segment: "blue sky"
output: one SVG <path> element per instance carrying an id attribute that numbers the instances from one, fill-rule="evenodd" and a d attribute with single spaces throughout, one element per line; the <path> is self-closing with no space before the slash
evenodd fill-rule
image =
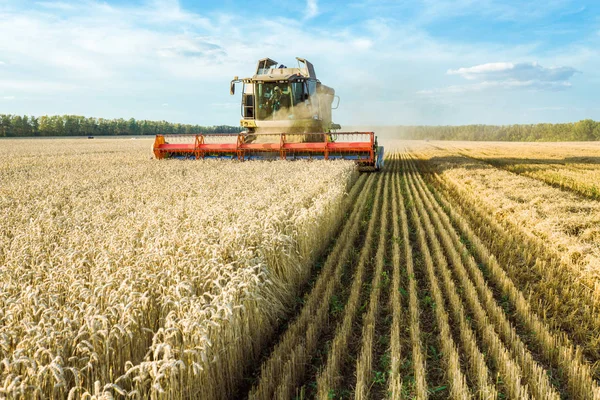
<path id="1" fill-rule="evenodd" d="M 110 118 L 163 119 L 174 122 L 238 125 L 240 95 L 230 96 L 227 88 L 233 76 L 252 76 L 258 58 L 269 57 L 291 66 L 298 55 L 314 63 L 318 77 L 341 97 L 340 108 L 334 112 L 334 120 L 343 125 L 498 124 L 575 121 L 586 118 L 600 119 L 600 5 L 595 1 L 559 0 L 531 1 L 465 0 L 376 1 L 274 0 L 251 1 L 245 0 L 200 1 L 154 0 L 60 1 L 0 0 L 0 113 L 33 114 L 73 114 Z"/>

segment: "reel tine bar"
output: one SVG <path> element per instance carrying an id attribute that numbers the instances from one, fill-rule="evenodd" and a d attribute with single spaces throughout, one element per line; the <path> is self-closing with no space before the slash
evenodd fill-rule
<path id="1" fill-rule="evenodd" d="M 328 160 L 333 159 L 345 159 L 354 160 L 361 166 L 376 166 L 377 149 L 374 132 L 339 132 L 337 133 L 306 133 L 292 134 L 288 133 L 266 134 L 256 134 L 257 141 L 247 140 L 247 134 L 224 134 L 156 135 L 153 151 L 156 158 L 160 159 L 172 157 L 187 158 L 192 156 L 197 159 L 209 157 L 224 157 L 235 158 L 241 161 L 248 159 L 307 159 L 319 158 Z M 178 139 L 182 139 L 188 143 L 172 143 Z"/>

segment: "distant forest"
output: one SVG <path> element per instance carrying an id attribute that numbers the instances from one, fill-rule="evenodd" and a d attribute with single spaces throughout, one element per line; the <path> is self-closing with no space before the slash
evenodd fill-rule
<path id="1" fill-rule="evenodd" d="M 150 135 L 160 134 L 211 133 L 236 133 L 241 131 L 242 127 L 225 125 L 213 126 L 205 126 L 145 120 L 106 119 L 71 115 L 34 117 L 5 114 L 0 114 L 0 137 L 84 136 Z M 408 126 L 386 127 L 381 129 L 390 133 L 385 136 L 406 139 L 453 140 L 478 141 L 591 141 L 600 140 L 600 122 L 589 119 L 577 122 L 554 124 L 545 123 L 512 125 L 473 125 L 451 126 Z"/>
<path id="2" fill-rule="evenodd" d="M 586 119 L 578 122 L 554 124 L 547 123 L 510 125 L 474 125 L 452 126 L 402 126 L 393 128 L 393 136 L 398 138 L 409 139 L 452 140 L 477 141 L 593 141 L 600 140 L 600 123 L 590 119 Z"/>
<path id="3" fill-rule="evenodd" d="M 102 136 L 135 135 L 175 134 L 196 133 L 236 133 L 241 131 L 241 127 L 237 127 L 225 125 L 215 126 L 205 126 L 173 123 L 162 121 L 136 120 L 132 118 L 128 120 L 122 119 L 108 119 L 87 117 L 72 115 L 34 117 L 5 114 L 0 114 L 0 137 L 34 137 L 57 136 Z"/>

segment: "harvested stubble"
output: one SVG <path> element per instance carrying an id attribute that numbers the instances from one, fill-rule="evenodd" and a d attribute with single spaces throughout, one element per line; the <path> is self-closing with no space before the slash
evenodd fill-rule
<path id="1" fill-rule="evenodd" d="M 365 174 L 352 189 L 350 199 L 358 197 L 352 212 L 325 263 L 314 286 L 307 297 L 299 316 L 292 322 L 271 353 L 267 361 L 262 364 L 260 377 L 257 386 L 250 392 L 249 397 L 253 399 L 271 399 L 276 395 L 283 398 L 288 397 L 304 374 L 307 361 L 313 354 L 321 334 L 328 322 L 329 303 L 322 299 L 330 299 L 339 288 L 344 265 L 348 260 L 354 242 L 359 234 L 361 218 L 367 210 L 367 198 L 373 187 L 374 181 L 374 175 L 367 179 Z M 300 358 L 292 355 L 303 351 L 304 357 Z"/>
<path id="2" fill-rule="evenodd" d="M 430 200 L 432 198 L 425 195 L 428 191 L 421 182 L 418 191 L 424 202 L 417 201 L 417 206 L 422 208 L 421 219 L 431 232 L 430 239 L 435 249 L 438 236 L 441 238 L 448 256 L 452 263 L 463 288 L 467 304 L 474 308 L 475 316 L 474 320 L 483 328 L 482 323 L 487 318 L 475 300 L 479 292 L 485 309 L 501 336 L 492 341 L 483 340 L 491 345 L 491 353 L 497 361 L 504 359 L 498 368 L 507 374 L 505 384 L 518 381 L 521 372 L 519 366 L 509 359 L 514 357 L 522 369 L 529 382 L 529 390 L 535 398 L 559 398 L 545 370 L 536 363 L 525 345 L 506 319 L 503 311 L 496 304 L 481 272 L 469 254 L 467 248 L 459 239 L 451 225 L 441 223 Z M 545 359 L 550 365 L 554 365 L 567 382 L 562 388 L 569 392 L 569 398 L 587 399 L 598 396 L 598 387 L 591 379 L 588 366 L 580 361 L 580 357 L 563 342 L 557 353 L 568 360 L 561 362 L 551 357 Z M 555 348 L 551 346 L 562 343 L 549 334 L 544 324 L 540 324 L 528 335 L 534 335 L 541 347 L 545 345 L 545 355 L 554 354 Z M 509 384 L 507 388 L 512 397 L 520 397 L 526 394 L 525 388 L 515 391 L 516 387 Z M 474 280 L 475 286 L 469 282 L 457 248 L 461 248 L 462 256 L 468 266 L 470 278 Z M 447 273 L 442 267 L 447 262 L 440 255 L 436 264 L 445 280 Z M 512 355 L 504 351 L 497 353 L 501 337 L 511 351 Z M 437 234 L 431 225 L 425 210 L 432 216 L 436 226 Z M 420 179 L 415 170 L 412 174 L 415 182 L 419 183 Z M 485 328 L 485 336 L 494 335 L 492 330 Z M 529 321 L 534 321 L 534 316 L 528 314 Z M 447 208 L 451 208 L 451 204 L 446 204 Z M 465 331 L 461 328 L 461 336 Z M 507 361 L 506 367 L 501 367 Z M 524 309 L 521 304 L 520 312 Z"/>
<path id="3" fill-rule="evenodd" d="M 279 394 L 298 394 L 300 398 L 380 398 L 381 378 L 388 379 L 389 398 L 468 398 L 493 399 L 501 397 L 520 399 L 600 399 L 600 394 L 589 363 L 566 334 L 555 331 L 550 323 L 536 314 L 523 292 L 494 256 L 502 253 L 478 237 L 483 227 L 473 221 L 470 212 L 476 213 L 485 224 L 484 211 L 472 197 L 464 197 L 448 202 L 451 192 L 444 177 L 427 173 L 423 180 L 422 172 L 430 170 L 426 164 L 403 155 L 404 165 L 400 176 L 398 156 L 393 154 L 381 176 L 364 243 L 355 245 L 360 251 L 343 316 L 327 320 L 326 332 L 336 332 L 329 342 L 319 346 L 320 356 L 305 359 L 307 353 L 291 351 L 288 357 L 292 363 L 305 360 L 312 370 L 322 370 L 315 381 L 305 375 Z M 391 326 L 380 331 L 390 335 L 390 372 L 376 374 L 372 369 L 388 356 L 374 343 L 373 332 L 379 332 L 391 316 Z M 392 281 L 389 307 L 383 301 L 387 289 L 381 286 L 381 256 L 391 258 Z M 394 238 L 385 250 L 380 247 L 391 234 Z M 533 254 L 541 254 L 542 248 L 535 247 L 528 250 Z M 283 373 L 296 378 L 291 369 L 285 369 Z M 568 286 L 568 281 L 559 284 Z"/>
<path id="4" fill-rule="evenodd" d="M 397 195 L 400 199 L 399 203 L 400 207 L 400 219 L 402 235 L 402 241 L 404 245 L 406 264 L 405 268 L 408 279 L 408 291 L 409 303 L 408 305 L 409 317 L 408 321 L 410 334 L 410 348 L 414 387 L 413 394 L 416 399 L 427 399 L 428 395 L 426 376 L 426 362 L 424 354 L 423 344 L 421 340 L 420 315 L 419 298 L 418 300 L 414 266 L 412 246 L 409 237 L 408 219 L 404 202 L 405 198 L 402 194 L 400 187 L 400 182 L 397 183 Z M 405 389 L 409 391 L 410 387 Z"/>
<path id="5" fill-rule="evenodd" d="M 598 324 L 593 322 L 593 312 L 566 332 L 554 331 L 556 325 L 567 326 L 564 319 L 557 321 L 544 315 L 544 321 L 535 314 L 534 309 L 543 309 L 544 304 L 531 301 L 531 291 L 528 301 L 515 285 L 519 280 L 513 281 L 510 276 L 514 274 L 517 263 L 510 266 L 508 273 L 502 269 L 488 248 L 474 232 L 482 234 L 504 260 L 507 252 L 513 257 L 522 254 L 537 254 L 547 260 L 551 250 L 522 235 L 515 226 L 508 233 L 496 222 L 489 218 L 489 208 L 480 207 L 470 194 L 462 193 L 461 197 L 456 196 L 462 188 L 459 182 L 450 180 L 446 176 L 434 174 L 431 182 L 443 191 L 433 193 L 449 215 L 443 218 L 444 226 L 439 228 L 443 240 L 447 241 L 446 236 L 450 232 L 454 246 L 461 249 L 461 256 L 483 300 L 489 304 L 492 299 L 491 293 L 486 294 L 484 289 L 486 280 L 499 290 L 503 303 L 509 301 L 514 312 L 514 316 L 529 347 L 536 353 L 535 357 L 553 369 L 547 373 L 554 379 L 552 383 L 562 388 L 562 395 L 578 399 L 600 398 L 600 391 L 589 364 L 582 356 L 582 347 L 593 361 L 597 361 L 593 348 L 598 332 Z M 572 313 L 576 309 L 580 318 L 593 308 L 579 308 L 577 302 L 585 305 L 590 293 L 574 286 L 572 278 L 560 263 L 554 262 L 552 272 L 539 268 L 539 273 L 545 277 L 541 284 L 525 280 L 525 287 L 538 285 L 535 295 L 553 296 L 553 300 L 563 303 L 562 310 Z M 540 391 L 551 386 L 549 382 L 542 384 L 539 379 L 547 380 L 546 373 L 538 368 L 526 351 L 516 350 L 515 354 L 535 382 L 530 383 L 530 389 L 545 397 Z M 506 338 L 517 337 L 508 342 L 524 349 L 524 345 L 514 332 Z M 448 216 L 452 218 L 454 225 L 463 232 L 461 238 L 454 234 Z M 468 252 L 473 251 L 485 267 L 478 266 Z M 455 206 L 469 216 L 469 222 L 454 210 Z M 577 338 L 581 348 L 572 345 L 569 336 Z M 591 334 L 582 339 L 578 332 L 584 332 L 587 328 Z M 442 193 L 445 189 L 453 198 L 451 203 Z M 433 198 L 422 184 L 422 190 L 426 192 L 435 205 Z M 555 299 L 552 293 L 562 293 L 561 297 Z M 479 268 L 487 272 L 485 280 Z M 515 236 L 507 241 L 508 234 Z M 516 250 L 513 244 L 520 243 Z M 420 167 L 428 169 L 422 162 Z M 470 246 L 468 251 L 464 242 Z M 500 330 L 508 333 L 507 328 Z M 502 317 L 499 309 L 497 315 Z M 531 278 L 531 274 L 524 276 Z"/>
<path id="6" fill-rule="evenodd" d="M 482 275 L 478 272 L 478 265 L 453 227 L 452 222 L 471 245 L 474 252 L 482 262 L 489 272 L 488 283 L 500 289 L 502 296 L 510 301 L 515 310 L 518 319 L 529 331 L 537 349 L 541 351 L 546 361 L 553 365 L 559 373 L 568 383 L 568 390 L 573 398 L 586 399 L 590 393 L 598 392 L 598 386 L 593 380 L 590 368 L 582 359 L 580 350 L 575 350 L 564 333 L 552 333 L 543 321 L 532 311 L 529 303 L 500 266 L 494 257 L 461 215 L 455 211 L 451 204 L 447 201 L 442 193 L 436 193 L 436 198 L 426 189 L 423 181 L 420 178 L 421 192 L 425 194 L 426 202 L 433 205 L 434 219 L 444 241 L 448 242 L 448 235 L 459 252 L 462 260 L 469 268 L 479 287 L 484 288 Z M 446 210 L 448 216 L 442 211 L 442 207 Z M 459 263 L 458 258 L 453 262 Z"/>
<path id="7" fill-rule="evenodd" d="M 460 361 L 458 351 L 452 337 L 450 329 L 449 318 L 445 308 L 444 300 L 434 270 L 433 260 L 427 242 L 421 219 L 423 215 L 422 205 L 419 199 L 415 202 L 412 192 L 414 191 L 414 187 L 410 181 L 410 190 L 407 190 L 408 195 L 408 199 L 411 204 L 411 208 L 410 212 L 414 226 L 416 226 L 419 246 L 424 258 L 426 270 L 429 282 L 429 286 L 435 302 L 435 314 L 440 333 L 440 339 L 443 357 L 447 368 L 446 373 L 450 383 L 450 397 L 454 399 L 470 399 L 472 395 L 467 385 L 465 376 L 460 367 Z M 419 209 L 420 216 L 415 208 L 416 203 Z M 439 262 L 440 255 L 436 254 Z M 435 251 L 440 252 L 438 247 Z"/>
<path id="8" fill-rule="evenodd" d="M 119 394 L 142 398 L 227 398 L 234 393 L 248 363 L 259 355 L 280 318 L 285 315 L 301 283 L 309 277 L 311 264 L 328 243 L 345 210 L 345 191 L 354 178 L 352 162 L 269 162 L 227 163 L 207 161 L 191 162 L 149 160 L 148 140 L 57 140 L 3 141 L 0 186 L 0 394 L 25 398 L 108 397 Z"/>
<path id="9" fill-rule="evenodd" d="M 493 165 L 513 172 L 540 180 L 553 186 L 572 191 L 593 199 L 600 199 L 600 145 L 596 142 L 578 143 L 478 143 L 458 143 L 453 146 L 461 154 L 485 161 Z"/>
<path id="10" fill-rule="evenodd" d="M 416 192 L 414 185 L 419 183 L 418 178 L 415 174 L 410 174 L 411 188 L 417 197 L 417 207 L 420 213 L 420 217 L 426 226 L 427 235 L 434 249 L 435 263 L 442 278 L 443 288 L 455 322 L 458 332 L 456 336 L 460 337 L 461 350 L 466 354 L 468 375 L 473 383 L 474 391 L 479 399 L 495 399 L 499 396 L 493 384 L 484 356 L 478 347 L 475 335 L 466 317 L 466 313 L 461 300 L 457 293 L 456 286 L 451 276 L 446 259 L 445 259 L 436 236 L 448 235 L 445 230 L 441 230 L 436 225 L 437 235 L 433 233 L 433 228 L 429 219 L 424 213 L 424 205 L 431 212 L 430 203 L 422 201 L 422 191 Z M 436 303 L 443 304 L 438 290 L 436 294 Z M 435 276 L 432 269 L 428 274 L 435 280 Z M 425 241 L 421 239 L 425 248 Z M 457 372 L 455 376 L 459 376 Z"/>
<path id="11" fill-rule="evenodd" d="M 525 229 L 531 236 L 552 244 L 561 253 L 563 263 L 572 267 L 571 273 L 593 290 L 600 296 L 600 243 L 596 238 L 600 233 L 600 204 L 596 201 L 584 199 L 577 195 L 554 188 L 536 180 L 512 174 L 477 161 L 465 159 L 452 165 L 443 166 L 442 177 L 460 187 L 471 197 L 493 209 L 496 220 L 511 223 Z"/>
<path id="12" fill-rule="evenodd" d="M 371 285 L 371 290 L 369 300 L 369 308 L 362 320 L 363 322 L 361 349 L 357 357 L 356 368 L 355 400 L 368 399 L 373 380 L 373 349 L 375 337 L 375 325 L 382 322 L 377 320 L 378 314 L 380 307 L 380 299 L 382 290 L 382 279 L 386 250 L 386 246 L 389 206 L 389 174 L 385 174 L 384 179 L 384 187 L 383 191 L 384 195 L 381 214 L 379 238 L 377 250 L 375 257 L 375 269 Z"/>
<path id="13" fill-rule="evenodd" d="M 392 322 L 390 330 L 390 367 L 388 383 L 388 392 L 391 398 L 400 398 L 402 391 L 402 378 L 400 372 L 402 358 L 401 337 L 401 325 L 403 310 L 402 306 L 403 302 L 400 290 L 401 288 L 401 254 L 400 243 L 403 242 L 400 232 L 399 201 L 401 202 L 398 190 L 399 180 L 399 163 L 396 162 L 397 154 L 394 154 L 391 159 L 394 160 L 394 166 L 392 186 L 392 223 L 393 227 L 392 240 L 392 281 L 391 288 L 390 305 L 389 309 L 392 310 Z"/>
<path id="14" fill-rule="evenodd" d="M 380 217 L 381 199 L 383 188 L 383 179 L 379 176 L 375 196 L 373 213 L 369 221 L 366 235 L 364 245 L 361 250 L 357 266 L 354 275 L 348 299 L 343 312 L 343 319 L 336 330 L 335 336 L 331 343 L 326 363 L 322 371 L 317 378 L 317 398 L 322 399 L 329 399 L 339 386 L 342 376 L 340 372 L 347 357 L 348 348 L 348 344 L 353 331 L 353 326 L 356 319 L 360 305 L 360 299 L 367 268 L 367 265 L 370 261 L 374 240 L 376 224 Z"/>
<path id="15" fill-rule="evenodd" d="M 464 298 L 474 316 L 474 319 L 483 338 L 484 345 L 492 356 L 497 368 L 502 376 L 508 392 L 511 398 L 528 398 L 526 386 L 522 384 L 521 379 L 523 372 L 521 368 L 512 358 L 508 349 L 512 343 L 509 338 L 507 345 L 503 344 L 501 338 L 495 331 L 493 321 L 488 321 L 488 316 L 482 304 L 478 302 L 475 287 L 469 280 L 465 273 L 464 268 L 461 263 L 456 263 L 456 257 L 452 258 L 454 267 L 459 267 L 458 279 L 465 294 Z M 448 266 L 445 259 L 439 255 L 440 249 L 439 244 L 432 233 L 433 229 L 429 220 L 424 211 L 421 215 L 428 225 L 430 233 L 430 238 L 436 245 L 438 251 L 437 264 L 446 282 L 446 286 L 451 285 L 447 280 L 452 279 L 448 274 L 447 270 Z M 499 311 L 494 304 L 489 305 L 497 316 L 502 320 L 502 316 L 497 314 Z M 439 234 L 443 236 L 445 232 L 443 229 Z M 453 251 L 453 247 L 447 247 L 447 250 Z M 513 337 L 518 339 L 515 334 Z"/>
<path id="16" fill-rule="evenodd" d="M 434 149 L 421 147 L 417 151 L 423 160 L 420 168 L 431 169 L 438 172 L 432 182 L 447 191 L 453 205 L 464 210 L 473 229 L 480 232 L 491 252 L 503 263 L 508 275 L 524 293 L 533 309 L 539 315 L 543 315 L 552 328 L 558 328 L 568 333 L 573 342 L 581 346 L 585 354 L 591 359 L 600 359 L 600 315 L 597 311 L 600 307 L 600 286 L 598 278 L 600 269 L 600 248 L 598 242 L 587 242 L 583 236 L 571 236 L 565 233 L 565 226 L 587 226 L 589 231 L 600 230 L 600 206 L 597 201 L 586 200 L 529 178 L 515 175 L 463 157 L 452 156 L 451 150 L 439 147 Z M 600 370 L 596 370 L 596 378 L 600 377 Z"/>

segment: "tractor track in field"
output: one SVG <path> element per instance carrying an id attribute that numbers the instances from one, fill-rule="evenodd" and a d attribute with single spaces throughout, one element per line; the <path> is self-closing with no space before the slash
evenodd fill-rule
<path id="1" fill-rule="evenodd" d="M 568 335 L 548 326 L 533 310 L 522 293 L 496 259 L 494 252 L 471 226 L 462 208 L 453 206 L 451 192 L 440 183 L 422 174 L 421 166 L 407 152 L 393 154 L 380 174 L 363 174 L 349 195 L 353 202 L 334 242 L 323 257 L 293 315 L 276 336 L 271 347 L 265 351 L 262 361 L 239 391 L 239 398 L 260 399 L 380 399 L 384 398 L 479 399 L 513 398 L 522 399 L 600 399 L 600 390 L 589 361 L 572 343 Z"/>

